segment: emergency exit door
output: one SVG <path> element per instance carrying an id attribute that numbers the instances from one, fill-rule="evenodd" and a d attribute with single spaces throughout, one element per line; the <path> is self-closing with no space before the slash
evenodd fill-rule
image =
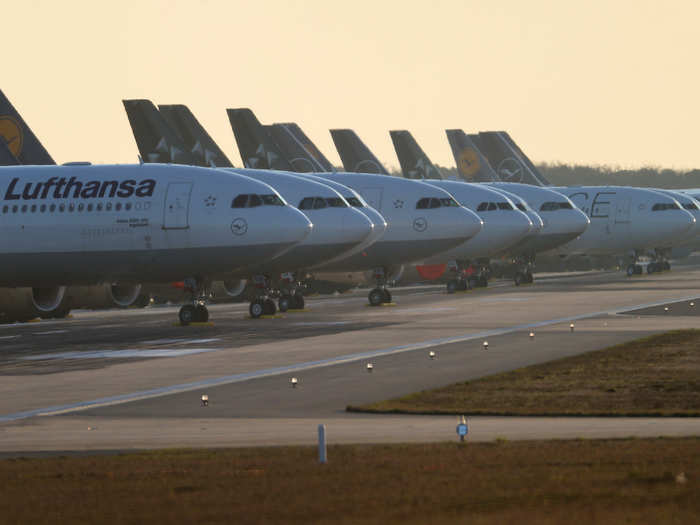
<path id="1" fill-rule="evenodd" d="M 166 193 L 164 210 L 163 229 L 186 229 L 190 227 L 188 222 L 190 198 L 192 189 L 192 183 L 186 182 L 179 182 L 175 183 L 170 183 L 167 188 Z"/>

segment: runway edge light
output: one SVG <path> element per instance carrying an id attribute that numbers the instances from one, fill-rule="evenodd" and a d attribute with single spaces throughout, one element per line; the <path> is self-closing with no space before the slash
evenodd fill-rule
<path id="1" fill-rule="evenodd" d="M 209 399 L 207 394 L 202 394 L 201 397 L 201 406 L 203 407 L 207 407 L 209 403 Z"/>
<path id="2" fill-rule="evenodd" d="M 489 346 L 489 345 L 488 341 L 484 341 L 482 344 L 482 346 L 484 350 L 488 350 Z"/>

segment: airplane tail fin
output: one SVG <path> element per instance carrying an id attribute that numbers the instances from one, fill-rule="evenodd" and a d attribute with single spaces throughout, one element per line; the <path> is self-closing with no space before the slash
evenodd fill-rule
<path id="1" fill-rule="evenodd" d="M 0 142 L 4 143 L 6 152 L 0 149 L 1 163 L 12 162 L 13 156 L 15 160 L 14 164 L 49 165 L 55 164 L 55 162 L 24 120 L 0 89 Z"/>
<path id="2" fill-rule="evenodd" d="M 330 163 L 303 132 L 299 126 L 294 123 L 276 123 L 268 126 L 264 126 L 272 138 L 278 145 L 282 153 L 292 166 L 296 172 L 330 172 L 335 171 L 333 167 Z"/>
<path id="3" fill-rule="evenodd" d="M 183 140 L 167 122 L 152 102 L 146 99 L 131 99 L 122 101 L 140 154 L 144 162 L 153 163 L 159 163 L 194 164 L 192 157 L 186 149 Z"/>
<path id="4" fill-rule="evenodd" d="M 405 178 L 416 179 L 442 179 L 443 177 L 440 171 L 430 160 L 415 140 L 411 133 L 406 130 L 392 130 L 390 135 Z"/>
<path id="5" fill-rule="evenodd" d="M 506 182 L 517 182 L 539 186 L 550 185 L 549 181 L 545 178 L 510 137 L 507 132 L 501 131 L 499 132 L 479 132 L 479 139 L 481 146 L 481 150 L 488 159 L 502 180 Z"/>
<path id="6" fill-rule="evenodd" d="M 342 162 L 345 170 L 351 172 L 383 174 L 389 175 L 389 173 L 376 157 L 362 141 L 352 129 L 332 129 L 330 132 Z"/>
<path id="7" fill-rule="evenodd" d="M 207 167 L 225 167 L 230 168 L 234 166 L 227 157 L 199 122 L 187 106 L 176 104 L 174 105 L 159 105 L 158 108 L 162 116 L 172 129 L 176 130 L 183 141 L 185 148 L 189 151 L 195 165 Z"/>
<path id="8" fill-rule="evenodd" d="M 291 165 L 295 172 L 307 173 L 320 172 L 325 171 L 321 165 L 305 147 L 291 132 L 284 124 L 273 124 L 263 126 L 271 138 L 278 146 L 282 154 Z"/>
<path id="9" fill-rule="evenodd" d="M 456 164 L 458 173 L 465 181 L 472 182 L 491 182 L 500 180 L 488 161 L 474 142 L 471 137 L 466 134 L 460 129 L 448 129 L 446 133 Z"/>
<path id="10" fill-rule="evenodd" d="M 267 169 L 290 171 L 294 171 L 293 167 L 283 154 L 279 147 L 273 140 L 252 111 L 248 108 L 240 108 L 236 109 L 226 109 L 244 165 L 248 168 Z"/>
<path id="11" fill-rule="evenodd" d="M 19 161 L 11 151 L 6 141 L 4 140 L 0 140 L 0 166 L 5 166 L 20 165 Z"/>

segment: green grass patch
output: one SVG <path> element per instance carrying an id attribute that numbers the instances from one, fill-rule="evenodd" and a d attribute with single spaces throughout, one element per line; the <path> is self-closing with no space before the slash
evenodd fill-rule
<path id="1" fill-rule="evenodd" d="M 162 451 L 130 454 L 0 460 L 0 523 L 238 523 L 399 523 L 403 524 L 506 523 L 693 523 L 700 514 L 700 438 L 662 439 L 590 440 L 354 446 L 329 446 L 329 464 L 318 465 L 314 447 L 255 448 L 251 449 Z"/>
<path id="2" fill-rule="evenodd" d="M 348 406 L 349 411 L 383 413 L 499 415 L 634 416 L 700 416 L 700 330 L 679 330 L 644 338 L 604 349 L 431 390 L 423 391 L 399 398 L 360 406 Z"/>

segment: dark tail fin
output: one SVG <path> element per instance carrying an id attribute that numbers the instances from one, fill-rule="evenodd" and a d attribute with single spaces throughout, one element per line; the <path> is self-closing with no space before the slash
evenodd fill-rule
<path id="1" fill-rule="evenodd" d="M 4 142 L 8 151 L 0 153 L 3 162 L 12 162 L 12 156 L 15 160 L 14 164 L 48 165 L 52 165 L 56 163 L 2 91 L 0 89 L 0 141 Z"/>
<path id="2" fill-rule="evenodd" d="M 491 182 L 499 180 L 497 175 L 475 142 L 460 129 L 448 129 L 446 133 L 456 164 L 459 175 L 466 181 L 471 182 Z"/>
<path id="3" fill-rule="evenodd" d="M 507 133 L 502 132 L 479 132 L 479 139 L 482 146 L 482 151 L 487 157 L 498 174 L 500 179 L 506 182 L 519 182 L 538 186 L 549 185 L 545 177 L 541 175 L 534 165 L 515 144 Z"/>
<path id="4" fill-rule="evenodd" d="M 323 172 L 332 171 L 325 168 L 320 159 L 315 156 L 316 148 L 309 149 L 309 144 L 299 139 L 292 129 L 292 124 L 274 124 L 263 126 L 279 147 L 282 154 L 285 158 L 292 166 L 295 172 Z"/>
<path id="5" fill-rule="evenodd" d="M 18 165 L 21 163 L 10 150 L 8 145 L 5 140 L 0 140 L 0 166 L 5 166 Z"/>
<path id="6" fill-rule="evenodd" d="M 123 102 L 139 152 L 144 162 L 161 163 L 194 164 L 193 159 L 185 147 L 183 140 L 167 122 L 152 102 L 146 99 L 130 99 Z"/>
<path id="7" fill-rule="evenodd" d="M 293 171 L 293 167 L 283 155 L 279 147 L 273 140 L 249 108 L 241 108 L 237 109 L 226 109 L 244 165 L 248 168 L 267 169 Z"/>
<path id="8" fill-rule="evenodd" d="M 161 114 L 172 129 L 176 130 L 179 135 L 183 140 L 184 145 L 192 157 L 194 164 L 207 167 L 234 167 L 227 157 L 199 122 L 187 106 L 179 105 L 159 105 L 158 108 Z"/>
<path id="9" fill-rule="evenodd" d="M 324 172 L 332 172 L 337 170 L 334 165 L 329 161 L 304 132 L 296 123 L 285 123 L 281 125 L 288 129 L 293 135 L 322 167 Z"/>
<path id="10" fill-rule="evenodd" d="M 342 162 L 345 170 L 351 172 L 385 174 L 390 174 L 369 149 L 361 140 L 353 130 L 349 129 L 332 129 L 330 132 Z"/>
<path id="11" fill-rule="evenodd" d="M 411 133 L 406 130 L 395 130 L 389 132 L 405 178 L 416 179 L 442 179 L 443 177 L 441 172 L 430 160 L 415 140 Z"/>

